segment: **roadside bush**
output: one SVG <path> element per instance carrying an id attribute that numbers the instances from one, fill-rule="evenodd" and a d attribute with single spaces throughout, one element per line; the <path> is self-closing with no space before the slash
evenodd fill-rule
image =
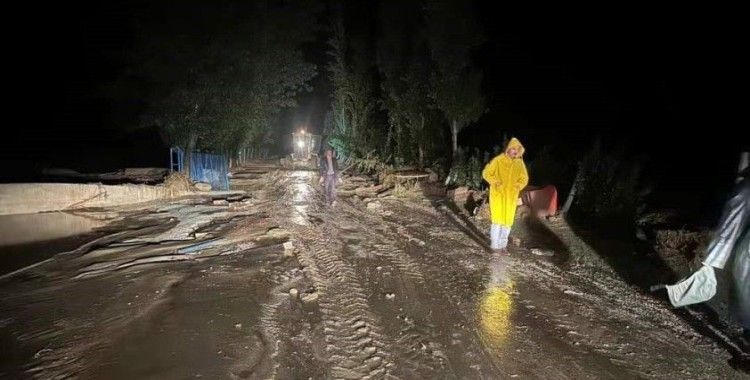
<path id="1" fill-rule="evenodd" d="M 641 164 L 637 161 L 626 157 L 623 150 L 617 150 L 611 153 L 602 151 L 601 143 L 597 142 L 591 150 L 580 161 L 575 183 L 576 192 L 569 214 L 575 219 L 589 223 L 599 223 L 606 222 L 629 229 L 634 227 L 639 215 L 645 210 L 645 198 L 651 191 L 641 184 Z"/>
<path id="2" fill-rule="evenodd" d="M 481 173 L 484 166 L 489 159 L 489 153 L 481 154 L 477 148 L 473 152 L 469 153 L 459 147 L 459 154 L 448 173 L 445 184 L 448 186 L 466 186 L 472 189 L 481 189 L 484 185 Z"/>

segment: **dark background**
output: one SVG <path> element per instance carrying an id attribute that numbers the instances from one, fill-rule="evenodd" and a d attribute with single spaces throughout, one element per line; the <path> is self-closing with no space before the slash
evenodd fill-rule
<path id="1" fill-rule="evenodd" d="M 489 150 L 506 136 L 517 135 L 526 146 L 529 160 L 545 145 L 558 154 L 560 160 L 574 161 L 589 149 L 597 136 L 607 149 L 626 148 L 628 159 L 644 160 L 645 179 L 657 188 L 650 201 L 654 207 L 689 208 L 711 220 L 729 190 L 740 150 L 748 149 L 747 126 L 728 117 L 739 104 L 729 96 L 737 81 L 730 73 L 742 45 L 735 42 L 740 30 L 732 9 L 630 7 L 618 9 L 514 9 L 482 1 L 475 7 L 487 41 L 475 52 L 475 64 L 484 71 L 484 88 L 490 112 L 460 134 L 460 145 Z M 136 128 L 141 105 L 138 99 L 114 102 L 106 95 L 108 87 L 121 75 L 140 20 L 157 17 L 167 9 L 161 2 L 112 2 L 47 5 L 17 11 L 10 16 L 24 22 L 9 46 L 11 68 L 8 72 L 14 100 L 2 141 L 3 182 L 42 180 L 39 173 L 45 167 L 66 167 L 85 172 L 102 172 L 124 167 L 169 165 L 168 148 L 155 128 Z M 289 130 L 303 124 L 320 130 L 330 88 L 322 71 L 314 81 L 315 91 L 300 98 L 300 107 L 281 117 Z M 323 34 L 318 43 L 307 47 L 310 58 L 320 65 L 325 63 Z M 350 19 L 376 13 L 377 2 L 361 2 L 361 12 L 351 12 Z"/>

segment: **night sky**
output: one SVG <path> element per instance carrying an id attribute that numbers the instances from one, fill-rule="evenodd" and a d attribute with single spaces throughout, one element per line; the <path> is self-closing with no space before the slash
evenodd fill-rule
<path id="1" fill-rule="evenodd" d="M 645 159 L 647 178 L 657 184 L 656 198 L 661 205 L 681 207 L 692 202 L 699 208 L 716 208 L 730 184 L 740 149 L 748 149 L 748 139 L 730 130 L 739 128 L 725 121 L 735 103 L 726 101 L 727 72 L 737 48 L 732 41 L 740 27 L 720 12 L 703 9 L 666 9 L 640 8 L 618 9 L 512 9 L 484 1 L 476 6 L 487 40 L 475 53 L 475 64 L 484 71 L 484 89 L 490 110 L 480 121 L 462 132 L 459 144 L 488 150 L 506 134 L 518 136 L 526 145 L 530 160 L 543 145 L 562 152 L 561 159 L 571 160 L 569 152 L 586 151 L 598 135 L 607 147 L 623 146 L 631 156 Z M 163 6 L 146 2 L 109 2 L 90 4 L 45 6 L 45 12 L 29 9 L 22 15 L 30 19 L 23 41 L 13 42 L 16 94 L 22 114 L 7 131 L 11 136 L 3 140 L 4 181 L 38 180 L 37 174 L 42 168 L 66 166 L 85 171 L 104 171 L 126 166 L 165 166 L 169 158 L 157 130 L 126 128 L 138 123 L 139 101 L 113 103 L 104 94 L 121 73 L 138 24 L 144 17 L 158 17 Z M 323 75 L 314 80 L 315 91 L 300 98 L 300 108 L 285 116 L 291 126 L 305 121 L 315 128 L 327 108 L 329 87 Z M 312 61 L 325 62 L 321 43 L 308 48 Z M 375 14 L 376 3 L 362 2 L 362 14 Z"/>

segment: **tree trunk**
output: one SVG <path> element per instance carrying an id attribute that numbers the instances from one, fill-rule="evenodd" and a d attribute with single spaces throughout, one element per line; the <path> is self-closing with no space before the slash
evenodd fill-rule
<path id="1" fill-rule="evenodd" d="M 454 161 L 457 159 L 458 155 L 457 137 L 459 131 L 458 124 L 456 120 L 453 120 L 451 125 L 452 143 L 452 154 Z"/>
<path id="2" fill-rule="evenodd" d="M 393 154 L 395 150 L 391 144 L 395 144 L 394 133 L 394 129 L 393 125 L 390 121 L 388 124 L 388 131 L 386 136 L 385 153 L 385 157 L 387 157 Z"/>
<path id="3" fill-rule="evenodd" d="M 187 146 L 183 149 L 185 149 L 183 157 L 184 162 L 183 163 L 183 174 L 190 178 L 191 169 L 192 163 L 191 164 L 192 157 L 192 153 L 195 148 L 197 140 L 197 136 L 195 133 L 191 133 L 188 139 Z"/>
<path id="4" fill-rule="evenodd" d="M 398 158 L 399 159 L 403 158 L 403 143 L 402 145 L 403 139 L 403 126 L 399 123 L 400 124 L 396 124 L 396 149 L 395 153 L 394 162 L 398 162 Z"/>
<path id="5" fill-rule="evenodd" d="M 424 139 L 422 139 L 423 135 L 424 127 L 425 123 L 425 119 L 424 115 L 421 115 L 419 132 L 418 145 L 418 169 L 421 170 L 424 168 L 425 149 L 424 144 Z"/>
<path id="6" fill-rule="evenodd" d="M 581 179 L 582 173 L 582 165 L 583 164 L 579 163 L 577 173 L 563 207 L 562 212 L 563 214 L 567 214 L 571 206 L 575 196 L 578 190 L 578 186 Z"/>
<path id="7" fill-rule="evenodd" d="M 420 142 L 418 148 L 418 155 L 419 153 L 418 160 L 418 169 L 421 170 L 424 168 L 424 158 L 425 154 L 423 144 L 424 143 Z"/>

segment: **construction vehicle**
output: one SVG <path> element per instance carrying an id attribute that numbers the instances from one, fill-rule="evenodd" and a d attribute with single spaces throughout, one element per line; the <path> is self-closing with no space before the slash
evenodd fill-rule
<path id="1" fill-rule="evenodd" d="M 297 132 L 292 133 L 292 152 L 289 157 L 285 166 L 291 165 L 294 169 L 316 169 L 318 164 L 318 155 L 321 148 L 321 135 L 312 134 L 302 129 Z"/>

